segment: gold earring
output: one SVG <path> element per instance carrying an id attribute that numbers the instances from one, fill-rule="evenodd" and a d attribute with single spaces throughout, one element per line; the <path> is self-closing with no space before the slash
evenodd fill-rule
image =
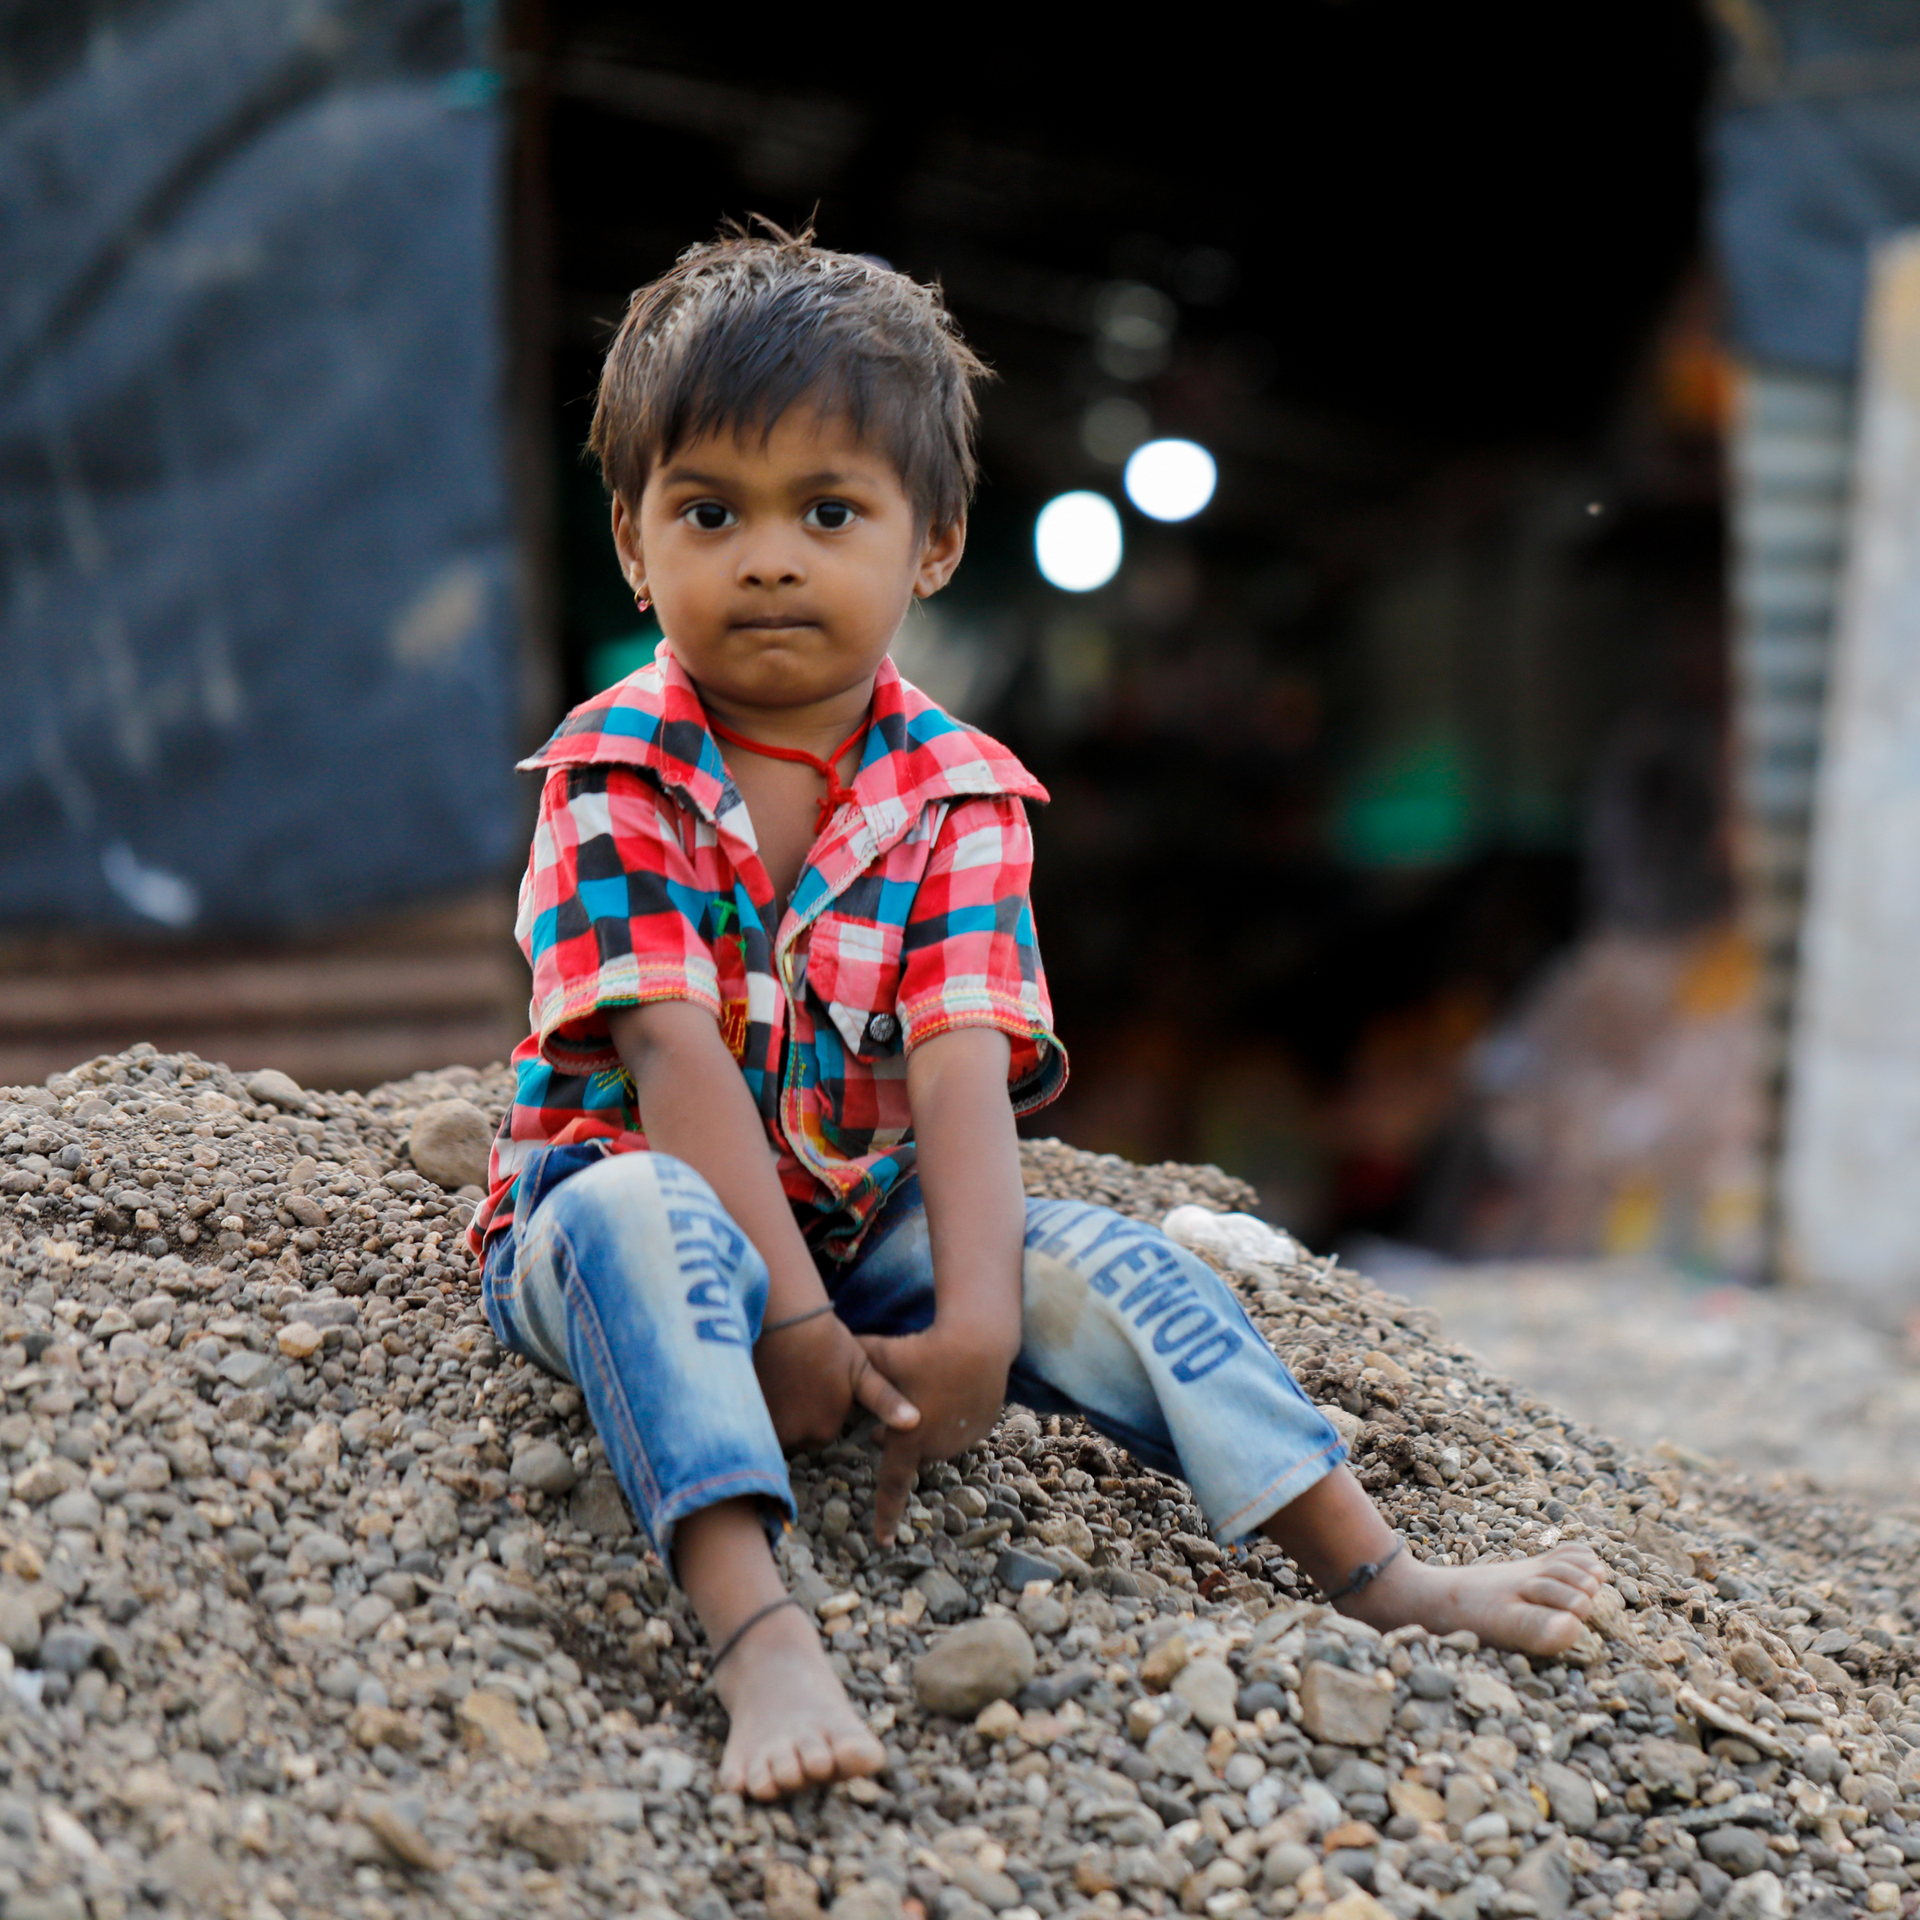
<path id="1" fill-rule="evenodd" d="M 635 589 L 634 598 L 637 611 L 643 614 L 648 611 L 651 605 L 650 597 L 643 590 Z"/>

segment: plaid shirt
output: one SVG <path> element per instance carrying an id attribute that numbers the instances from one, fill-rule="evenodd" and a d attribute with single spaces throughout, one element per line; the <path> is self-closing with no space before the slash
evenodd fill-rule
<path id="1" fill-rule="evenodd" d="M 1017 1113 L 1046 1104 L 1066 1082 L 1027 898 L 1033 849 L 1023 801 L 1046 792 L 999 743 L 958 723 L 882 662 L 854 793 L 815 842 L 783 917 L 758 854 L 751 820 L 708 727 L 697 690 L 665 646 L 654 663 L 574 711 L 525 767 L 547 774 L 529 867 L 521 885 L 516 935 L 533 968 L 532 1035 L 515 1050 L 516 1098 L 493 1146 L 489 1194 L 470 1230 L 475 1249 L 511 1221 L 517 1172 L 538 1145 L 603 1141 L 611 1151 L 644 1150 L 633 1087 L 608 1034 L 605 1010 L 682 999 L 710 1009 L 757 1102 L 783 1187 L 815 1251 L 845 1260 L 891 1190 L 914 1166 L 905 1059 L 914 1045 L 957 1027 L 993 1027 L 1011 1040 L 1010 1093 Z"/>

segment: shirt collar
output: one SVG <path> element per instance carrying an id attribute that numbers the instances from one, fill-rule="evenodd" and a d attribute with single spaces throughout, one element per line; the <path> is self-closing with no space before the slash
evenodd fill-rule
<path id="1" fill-rule="evenodd" d="M 705 819 L 717 824 L 741 805 L 694 685 L 664 641 L 653 662 L 573 710 L 541 750 L 520 763 L 522 771 L 546 771 L 557 767 L 615 764 L 646 770 Z M 871 726 L 852 790 L 874 828 L 915 817 L 927 803 L 961 795 L 1001 794 L 1044 802 L 1047 792 L 1003 745 L 956 720 L 901 677 L 891 658 L 883 659 L 876 675 Z"/>

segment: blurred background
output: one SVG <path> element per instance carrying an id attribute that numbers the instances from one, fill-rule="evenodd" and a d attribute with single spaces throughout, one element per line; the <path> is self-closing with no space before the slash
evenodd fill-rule
<path id="1" fill-rule="evenodd" d="M 960 580 L 900 637 L 908 677 L 1015 748 L 1048 786 L 1035 905 L 1074 1080 L 1037 1129 L 1133 1157 L 1211 1160 L 1245 1176 L 1301 1237 L 1410 1272 L 1425 1258 L 1652 1256 L 1699 1276 L 1804 1275 L 1883 1294 L 1920 1284 L 1904 1166 L 1920 1135 L 1911 881 L 1920 846 L 1920 639 L 1901 573 L 1920 496 L 1899 438 L 1920 383 L 1898 236 L 1920 220 L 1920 21 L 1905 0 L 1634 0 L 1596 14 L 1300 0 L 1265 15 L 1259 46 L 1168 26 L 1009 46 L 997 30 L 724 34 L 605 0 L 12 0 L 0 60 L 0 1078 L 20 1084 L 140 1039 L 336 1087 L 502 1058 L 524 1030 L 526 980 L 509 935 L 533 792 L 509 770 L 571 704 L 651 657 L 612 556 L 598 475 L 581 457 L 599 356 L 629 292 L 727 217 L 760 213 L 939 282 L 998 379 L 984 399 L 984 479 Z M 1879 596 L 1858 586 L 1869 522 L 1883 534 Z"/>

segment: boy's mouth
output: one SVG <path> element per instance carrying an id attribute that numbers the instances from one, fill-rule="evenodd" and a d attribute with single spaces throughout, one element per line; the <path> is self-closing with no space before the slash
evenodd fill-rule
<path id="1" fill-rule="evenodd" d="M 736 630 L 759 632 L 783 632 L 815 627 L 817 622 L 794 616 L 767 616 L 733 621 L 731 625 Z"/>

